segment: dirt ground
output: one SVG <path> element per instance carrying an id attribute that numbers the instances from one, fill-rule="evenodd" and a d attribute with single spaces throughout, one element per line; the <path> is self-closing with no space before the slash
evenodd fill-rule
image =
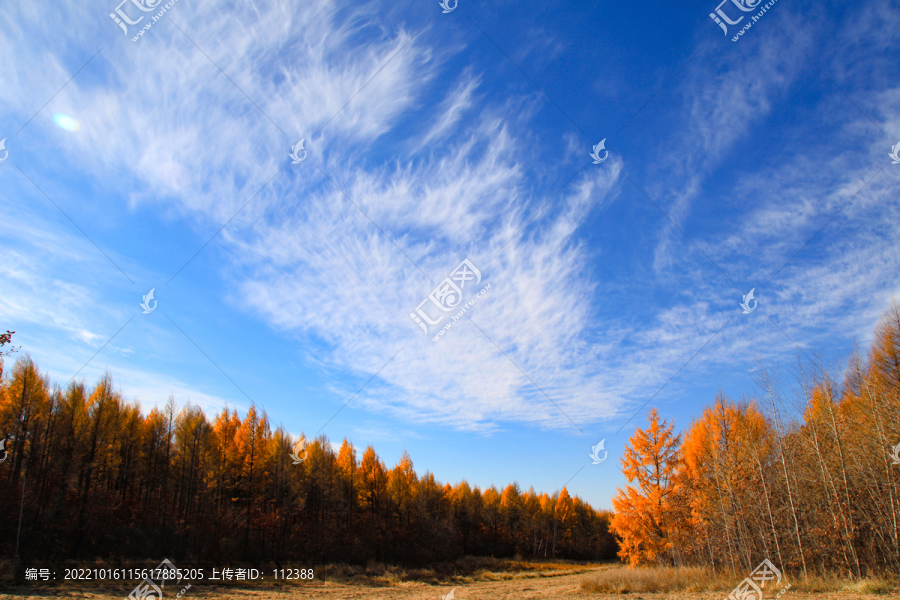
<path id="1" fill-rule="evenodd" d="M 538 577 L 524 574 L 505 581 L 483 581 L 452 586 L 436 586 L 415 582 L 403 583 L 393 587 L 373 587 L 321 581 L 306 582 L 273 587 L 241 589 L 197 583 L 184 593 L 179 600 L 207 599 L 228 600 L 440 600 L 454 589 L 454 600 L 520 600 L 552 599 L 633 600 L 725 600 L 728 592 L 684 593 L 670 593 L 588 594 L 579 589 L 581 582 L 592 577 L 592 572 Z M 102 590 L 86 588 L 61 588 L 20 587 L 0 593 L 0 599 L 21 600 L 34 598 L 55 599 L 88 598 L 95 600 L 124 600 L 133 588 L 107 585 Z M 828 592 L 824 593 L 793 592 L 789 590 L 781 600 L 888 600 L 889 595 L 866 595 Z M 174 598 L 178 590 L 166 590 L 165 599 Z M 774 594 L 766 594 L 767 599 L 774 598 Z"/>

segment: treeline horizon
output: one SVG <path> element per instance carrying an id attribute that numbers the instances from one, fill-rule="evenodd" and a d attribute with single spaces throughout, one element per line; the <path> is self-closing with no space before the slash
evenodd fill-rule
<path id="1" fill-rule="evenodd" d="M 613 500 L 613 529 L 621 538 L 620 558 L 634 565 L 706 566 L 744 576 L 767 557 L 777 568 L 804 575 L 837 573 L 854 578 L 900 572 L 900 464 L 891 457 L 900 453 L 900 306 L 893 300 L 876 326 L 872 346 L 865 352 L 856 351 L 839 367 L 829 367 L 817 358 L 796 362 L 790 394 L 785 394 L 778 372 L 758 363 L 754 376 L 760 394 L 735 401 L 720 391 L 712 404 L 680 434 L 653 409 L 648 416 L 649 426 L 637 430 L 626 445 L 623 470 L 628 483 Z"/>
<path id="2" fill-rule="evenodd" d="M 621 461 L 627 483 L 613 499 L 614 512 L 596 510 L 564 488 L 552 495 L 521 490 L 516 482 L 503 488 L 440 484 L 429 471 L 419 477 L 407 452 L 389 469 L 369 445 L 361 456 L 346 438 L 336 451 L 324 435 L 308 443 L 304 462 L 292 465 L 293 438 L 252 406 L 244 417 L 226 407 L 210 420 L 198 406 L 177 407 L 173 399 L 146 414 L 115 391 L 108 372 L 90 391 L 83 382 L 54 387 L 26 354 L 5 375 L 0 361 L 0 434 L 13 434 L 7 460 L 0 465 L 0 552 L 13 555 L 23 486 L 25 494 L 20 559 L 152 559 L 166 556 L 183 560 L 270 562 L 288 561 L 364 563 L 371 560 L 413 565 L 435 564 L 468 555 L 609 560 L 618 557 L 632 565 L 702 566 L 744 577 L 766 557 L 784 571 L 807 575 L 836 573 L 855 578 L 900 571 L 900 463 L 890 457 L 900 445 L 900 307 L 893 301 L 875 328 L 870 349 L 855 352 L 838 367 L 799 357 L 787 392 L 778 371 L 758 362 L 754 374 L 759 393 L 734 400 L 721 391 L 680 434 L 652 408 L 648 426 L 635 428 Z"/>
<path id="3" fill-rule="evenodd" d="M 143 413 L 138 403 L 125 401 L 108 371 L 92 389 L 77 381 L 64 389 L 52 384 L 26 353 L 5 375 L 0 361 L 0 435 L 12 435 L 7 458 L 0 466 L 0 554 L 12 557 L 15 551 L 21 499 L 25 491 L 18 558 L 26 560 L 170 558 L 174 560 L 271 562 L 304 561 L 309 565 L 336 562 L 363 564 L 370 560 L 415 565 L 452 561 L 466 555 L 504 557 L 520 556 L 593 560 L 615 560 L 618 545 L 609 530 L 611 512 L 597 510 L 564 488 L 552 495 L 521 490 L 515 482 L 503 488 L 471 486 L 464 480 L 453 486 L 439 483 L 429 471 L 419 477 L 407 452 L 389 469 L 369 445 L 360 457 L 346 437 L 336 452 L 324 435 L 307 442 L 304 461 L 296 465 L 290 455 L 296 440 L 280 427 L 273 430 L 266 414 L 252 405 L 243 418 L 226 407 L 211 419 L 196 405 L 177 406 L 171 395 L 166 406 Z"/>

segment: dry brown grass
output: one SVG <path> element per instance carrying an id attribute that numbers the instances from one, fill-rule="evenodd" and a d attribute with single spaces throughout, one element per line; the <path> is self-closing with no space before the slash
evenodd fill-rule
<path id="1" fill-rule="evenodd" d="M 613 567 L 599 572 L 596 576 L 581 582 L 581 590 L 590 593 L 611 593 L 615 594 L 638 593 L 666 593 L 727 592 L 735 588 L 742 579 L 727 572 L 714 572 L 708 569 L 693 567 L 664 567 L 642 568 Z M 871 577 L 860 580 L 856 580 L 830 575 L 828 576 L 811 576 L 806 581 L 796 576 L 786 578 L 781 584 L 790 583 L 790 591 L 815 593 L 830 592 L 839 592 L 853 594 L 889 594 L 900 590 L 900 580 Z"/>
<path id="2" fill-rule="evenodd" d="M 395 587 L 413 583 L 424 583 L 434 585 L 471 583 L 557 576 L 581 573 L 597 566 L 595 565 L 562 560 L 540 560 L 500 559 L 481 557 L 465 557 L 451 563 L 441 563 L 425 568 L 410 568 L 393 566 L 371 561 L 366 566 L 338 565 L 325 565 L 316 567 L 316 579 L 342 583 L 380 587 Z"/>
<path id="3" fill-rule="evenodd" d="M 466 557 L 458 561 L 440 564 L 427 568 L 405 568 L 372 562 L 364 566 L 338 565 L 316 565 L 314 581 L 274 580 L 270 577 L 263 581 L 229 585 L 197 580 L 182 600 L 436 600 L 455 588 L 457 599 L 526 600 L 623 600 L 723 600 L 742 578 L 728 573 L 715 573 L 699 568 L 657 568 L 629 569 L 619 565 L 586 564 L 561 560 L 532 561 Z M 900 579 L 871 578 L 855 581 L 835 576 L 815 577 L 805 582 L 795 575 L 787 575 L 791 587 L 781 600 L 876 600 L 900 596 Z M 37 583 L 9 586 L 0 583 L 0 598 L 16 600 L 91 598 L 95 600 L 121 600 L 135 587 L 132 581 L 56 582 L 49 584 Z M 766 600 L 775 598 L 775 589 L 766 589 Z M 284 564 L 283 568 L 311 566 Z"/>
<path id="4" fill-rule="evenodd" d="M 726 590 L 712 591 L 641 592 L 625 595 L 615 592 L 598 593 L 585 590 L 596 584 L 598 574 L 610 581 L 628 569 L 615 565 L 574 565 L 560 562 L 532 563 L 520 566 L 527 570 L 508 571 L 509 562 L 479 559 L 466 564 L 471 574 L 453 576 L 465 580 L 432 584 L 412 578 L 434 576 L 429 569 L 399 569 L 372 563 L 363 567 L 322 566 L 328 576 L 310 581 L 267 581 L 252 585 L 214 585 L 210 582 L 197 582 L 181 600 L 438 600 L 454 589 L 457 600 L 722 600 L 729 594 Z M 11 588 L 0 585 L 0 598 L 7 600 L 71 600 L 75 598 L 97 600 L 122 600 L 133 588 L 134 582 L 121 582 L 98 585 L 24 585 Z M 876 595 L 890 593 L 880 580 L 871 579 L 849 584 L 835 578 L 818 580 L 818 585 L 833 588 L 843 586 L 847 589 L 829 592 L 798 592 L 792 587 L 781 600 L 880 600 L 897 596 Z M 656 584 L 684 585 L 692 570 L 661 577 L 658 570 L 648 569 L 655 577 Z M 381 578 L 379 586 L 359 577 Z M 773 600 L 775 591 L 766 590 L 766 600 Z M 640 578 L 635 572 L 633 580 L 649 581 L 646 574 Z M 591 570 L 569 574 L 574 568 Z M 172 594 L 166 594 L 166 600 L 172 600 Z M 345 578 L 346 582 L 334 581 Z"/>
<path id="5" fill-rule="evenodd" d="M 734 587 L 733 578 L 726 578 L 721 574 L 716 574 L 706 569 L 693 567 L 676 568 L 672 567 L 646 568 L 633 568 L 617 567 L 602 571 L 595 577 L 583 582 L 581 586 L 583 591 L 594 593 L 614 593 L 621 594 L 637 592 L 651 593 L 656 592 L 698 592 L 728 590 Z"/>

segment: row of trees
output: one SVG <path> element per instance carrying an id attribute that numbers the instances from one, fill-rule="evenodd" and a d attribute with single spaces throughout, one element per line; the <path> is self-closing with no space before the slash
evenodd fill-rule
<path id="1" fill-rule="evenodd" d="M 900 448 L 900 307 L 894 302 L 877 326 L 872 347 L 865 355 L 853 354 L 838 376 L 815 361 L 810 364 L 798 361 L 792 393 L 783 393 L 777 373 L 759 364 L 756 374 L 760 395 L 735 401 L 721 392 L 681 436 L 653 410 L 649 415 L 649 427 L 635 431 L 622 461 L 628 484 L 614 500 L 613 530 L 622 537 L 620 556 L 634 565 L 645 563 L 706 565 L 747 573 L 766 556 L 780 566 L 802 573 L 837 571 L 856 577 L 900 570 L 900 458 L 893 460 Z"/>
<path id="2" fill-rule="evenodd" d="M 9 556 L 15 552 L 20 513 L 22 520 L 19 556 L 30 560 L 60 558 L 149 558 L 163 556 L 213 561 L 238 560 L 258 561 L 361 562 L 371 559 L 416 564 L 452 560 L 464 555 L 566 557 L 592 559 L 614 558 L 617 546 L 608 528 L 611 516 L 569 495 L 565 488 L 553 495 L 524 492 L 515 484 L 482 490 L 463 481 L 454 486 L 439 483 L 431 473 L 417 475 L 407 454 L 391 469 L 368 446 L 358 459 L 356 449 L 345 439 L 337 450 L 323 436 L 307 444 L 305 461 L 296 466 L 290 456 L 295 440 L 280 428 L 273 430 L 265 414 L 252 407 L 243 418 L 227 408 L 209 420 L 202 410 L 190 404 L 179 409 L 171 397 L 167 405 L 144 414 L 137 404 L 125 401 L 108 374 L 91 389 L 76 381 L 64 389 L 53 386 L 26 354 L 5 377 L 0 363 L 0 431 L 11 435 L 8 458 L 0 466 L 0 552 Z"/>

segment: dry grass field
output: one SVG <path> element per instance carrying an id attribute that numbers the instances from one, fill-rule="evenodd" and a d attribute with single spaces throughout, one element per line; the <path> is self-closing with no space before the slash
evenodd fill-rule
<path id="1" fill-rule="evenodd" d="M 200 599 L 245 600 L 440 600 L 453 589 L 455 600 L 525 600 L 570 598 L 575 599 L 624 600 L 724 600 L 735 583 L 731 577 L 717 577 L 696 569 L 647 569 L 629 570 L 619 566 L 551 563 L 520 563 L 520 569 L 492 570 L 481 569 L 467 576 L 452 578 L 446 581 L 434 581 L 426 571 L 407 571 L 382 567 L 376 575 L 371 570 L 331 567 L 323 568 L 324 579 L 298 583 L 267 582 L 251 587 L 226 587 L 197 582 L 181 596 L 182 600 Z M 834 579 L 816 579 L 808 582 L 793 582 L 791 588 L 782 596 L 782 600 L 881 600 L 900 597 L 895 584 L 879 580 L 849 583 Z M 9 588 L 0 597 L 15 600 L 30 598 L 58 599 L 87 598 L 98 600 L 123 600 L 133 587 L 120 584 L 66 586 L 50 588 L 37 585 Z M 169 585 L 166 590 L 166 598 L 174 598 L 179 590 Z M 775 589 L 767 590 L 766 599 L 775 598 Z"/>

